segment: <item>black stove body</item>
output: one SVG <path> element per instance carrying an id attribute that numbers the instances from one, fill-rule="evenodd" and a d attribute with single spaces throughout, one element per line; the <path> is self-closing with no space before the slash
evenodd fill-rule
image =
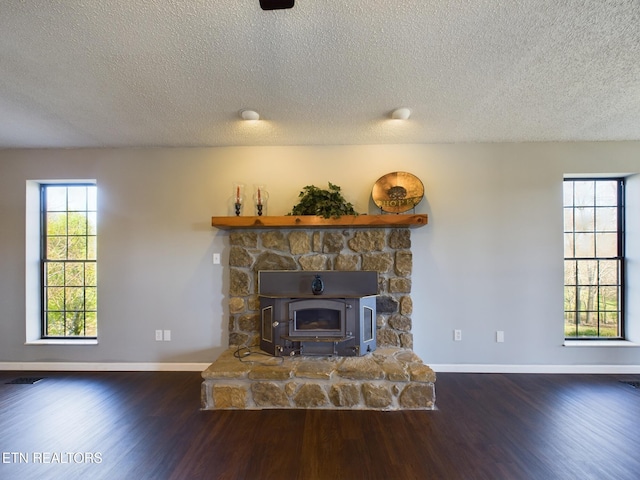
<path id="1" fill-rule="evenodd" d="M 258 287 L 261 315 L 261 349 L 275 356 L 291 355 L 330 356 L 360 356 L 376 350 L 376 315 L 377 271 L 259 271 L 258 276 Z"/>

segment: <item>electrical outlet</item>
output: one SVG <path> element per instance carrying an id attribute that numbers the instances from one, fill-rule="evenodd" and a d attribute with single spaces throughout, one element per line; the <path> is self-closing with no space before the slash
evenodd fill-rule
<path id="1" fill-rule="evenodd" d="M 213 253 L 213 264 L 217 265 L 220 264 L 220 254 L 218 253 Z"/>
<path id="2" fill-rule="evenodd" d="M 501 343 L 505 342 L 504 341 L 504 331 L 497 331 L 496 334 L 496 342 Z"/>
<path id="3" fill-rule="evenodd" d="M 155 330 L 155 340 L 158 341 L 162 341 L 163 339 L 163 334 L 162 330 Z"/>
<path id="4" fill-rule="evenodd" d="M 460 330 L 454 330 L 454 341 L 461 341 L 462 339 L 462 331 Z"/>
<path id="5" fill-rule="evenodd" d="M 164 341 L 171 341 L 171 330 L 164 330 Z"/>

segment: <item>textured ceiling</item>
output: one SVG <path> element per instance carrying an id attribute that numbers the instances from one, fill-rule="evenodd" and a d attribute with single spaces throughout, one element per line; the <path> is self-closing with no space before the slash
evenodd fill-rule
<path id="1" fill-rule="evenodd" d="M 640 0 L 298 0 L 291 10 L 261 11 L 258 0 L 104 0 L 74 1 L 4 0 L 0 2 L 0 147 L 181 146 L 397 143 L 609 140 L 640 140 Z M 408 122 L 386 120 L 391 109 L 407 105 L 414 112 Z M 265 121 L 239 122 L 238 112 L 245 107 L 257 110 Z"/>

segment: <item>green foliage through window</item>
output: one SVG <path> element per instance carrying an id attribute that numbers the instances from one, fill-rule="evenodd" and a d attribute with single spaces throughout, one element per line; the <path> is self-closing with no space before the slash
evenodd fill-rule
<path id="1" fill-rule="evenodd" d="M 67 184 L 42 184 L 41 189 L 42 219 L 43 236 L 42 242 L 43 316 L 43 337 L 92 338 L 97 337 L 97 278 L 96 269 L 97 241 L 97 187 L 93 185 Z"/>

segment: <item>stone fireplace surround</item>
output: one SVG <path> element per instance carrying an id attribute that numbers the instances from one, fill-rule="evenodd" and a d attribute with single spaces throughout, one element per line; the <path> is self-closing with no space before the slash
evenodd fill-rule
<path id="1" fill-rule="evenodd" d="M 202 405 L 204 409 L 320 408 L 331 409 L 365 409 L 386 410 L 435 408 L 435 373 L 413 352 L 411 283 L 412 263 L 410 228 L 389 227 L 385 228 L 242 229 L 232 230 L 229 235 L 229 349 L 202 373 Z M 362 357 L 296 357 L 278 358 L 262 355 L 258 348 L 260 327 L 257 272 L 261 270 L 373 270 L 378 272 L 377 323 L 377 351 Z"/>

